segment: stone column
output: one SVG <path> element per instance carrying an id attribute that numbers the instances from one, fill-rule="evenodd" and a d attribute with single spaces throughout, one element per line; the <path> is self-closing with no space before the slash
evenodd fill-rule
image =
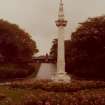
<path id="1" fill-rule="evenodd" d="M 63 5 L 62 0 L 60 0 L 59 11 L 58 16 L 58 20 L 56 21 L 56 25 L 58 28 L 58 49 L 57 53 L 58 51 L 57 58 L 57 71 L 55 75 L 52 79 L 53 81 L 58 82 L 70 82 L 71 80 L 71 78 L 66 74 L 65 69 L 65 51 L 64 40 L 65 32 L 65 28 L 67 24 L 67 20 L 65 20 L 64 13 Z"/>
<path id="2" fill-rule="evenodd" d="M 65 53 L 64 40 L 65 31 L 64 26 L 63 28 L 62 26 L 58 28 L 58 48 L 57 61 L 57 71 L 55 75 L 52 79 L 54 82 L 59 82 L 70 83 L 71 79 L 67 74 L 65 71 Z"/>
<path id="3" fill-rule="evenodd" d="M 58 73 L 62 74 L 60 73 L 65 73 L 65 59 L 64 55 L 65 57 L 64 46 L 64 26 L 63 28 L 62 26 L 58 28 L 58 49 L 57 53 L 58 51 L 57 58 L 57 73 L 60 74 Z"/>

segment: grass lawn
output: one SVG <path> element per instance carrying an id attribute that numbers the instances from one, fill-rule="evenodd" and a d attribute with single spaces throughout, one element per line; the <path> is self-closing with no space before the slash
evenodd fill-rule
<path id="1" fill-rule="evenodd" d="M 5 97 L 4 98 L 4 102 L 6 98 L 7 100 L 9 97 L 10 100 L 15 102 L 16 103 L 20 103 L 18 102 L 22 101 L 22 96 L 28 91 L 24 89 L 18 89 L 20 88 L 14 89 L 10 88 L 7 86 L 0 86 L 0 92 L 1 96 L 4 95 Z M 2 103 L 2 100 L 1 101 Z M 1 105 L 1 104 L 0 103 L 0 105 Z M 7 105 L 8 105 L 8 104 L 7 103 Z"/>

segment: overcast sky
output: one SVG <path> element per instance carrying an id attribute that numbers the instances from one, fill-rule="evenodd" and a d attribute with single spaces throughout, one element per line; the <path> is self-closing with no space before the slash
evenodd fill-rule
<path id="1" fill-rule="evenodd" d="M 0 0 L 0 17 L 13 23 L 15 23 L 19 25 L 20 27 L 26 31 L 31 34 L 32 38 L 37 42 L 38 49 L 40 50 L 39 54 L 44 54 L 49 51 L 49 50 L 51 46 L 51 41 L 58 36 L 56 35 L 57 29 L 54 22 L 57 18 L 58 7 L 59 5 L 59 0 Z M 66 31 L 65 39 L 70 39 L 70 33 L 75 30 L 78 25 L 79 22 L 83 22 L 84 21 L 89 17 L 91 17 L 103 15 L 105 14 L 105 0 L 63 0 L 65 8 L 64 7 L 65 12 L 65 16 L 68 20 L 69 22 Z"/>

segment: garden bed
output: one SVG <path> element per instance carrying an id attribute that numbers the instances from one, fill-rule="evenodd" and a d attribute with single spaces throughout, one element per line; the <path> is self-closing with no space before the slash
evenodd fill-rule
<path id="1" fill-rule="evenodd" d="M 8 86 L 4 86 L 0 87 L 1 98 L 2 97 L 4 98 L 0 101 L 0 105 L 105 105 L 105 82 L 99 81 L 80 81 L 74 80 L 70 83 L 66 84 L 59 83 L 61 84 L 55 83 L 51 82 L 53 81 L 43 80 L 33 80 L 35 81 L 29 80 L 23 80 L 19 81 L 15 81 L 11 83 L 12 84 Z M 1 104 L 4 102 L 6 104 Z M 8 103 L 5 102 L 9 101 L 8 102 Z M 8 98 L 5 98 L 6 97 Z"/>
<path id="2" fill-rule="evenodd" d="M 40 89 L 46 91 L 61 92 L 76 92 L 81 90 L 92 89 L 96 89 L 105 88 L 105 82 L 103 81 L 87 81 L 81 80 L 83 81 L 75 80 L 74 80 L 70 83 L 55 83 L 49 80 L 32 80 L 26 81 L 22 80 L 24 81 L 12 82 L 10 86 L 10 87 L 15 88 L 19 88 L 23 89 L 27 88 L 32 89 Z"/>

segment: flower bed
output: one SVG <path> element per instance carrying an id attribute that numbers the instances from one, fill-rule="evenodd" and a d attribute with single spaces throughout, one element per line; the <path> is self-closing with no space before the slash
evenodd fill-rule
<path id="1" fill-rule="evenodd" d="M 89 90 L 76 92 L 68 94 L 69 93 L 62 93 L 50 92 L 52 93 L 48 92 L 45 92 L 40 90 L 34 93 L 28 94 L 25 96 L 24 97 L 23 105 L 105 105 L 105 93 L 104 95 L 105 89 L 100 90 L 102 89 L 99 90 L 91 90 L 91 91 Z"/>
<path id="2" fill-rule="evenodd" d="M 23 82 L 25 81 L 21 82 L 23 81 L 19 82 L 20 81 L 16 82 L 13 82 L 10 86 L 10 87 L 15 88 L 24 88 L 22 89 L 26 88 L 35 89 L 39 89 L 47 91 L 62 92 L 74 92 L 87 89 L 94 89 L 105 88 L 105 82 L 99 81 L 73 81 L 70 83 L 65 84 L 63 83 L 53 83 L 55 82 L 45 80 L 44 82 L 44 80 L 40 81 L 37 80 L 31 83 L 30 81 L 28 82 Z"/>
<path id="3" fill-rule="evenodd" d="M 21 81 L 13 82 L 10 86 L 9 84 L 9 89 L 6 85 L 8 91 L 7 90 L 7 95 L 8 93 L 8 92 L 11 94 L 14 94 L 14 96 L 19 96 L 20 94 L 21 99 L 19 103 L 17 104 L 16 103 L 14 100 L 15 97 L 11 97 L 11 101 L 8 101 L 13 104 L 2 104 L 4 105 L 105 105 L 105 82 L 97 81 L 72 81 L 71 83 L 65 84 L 59 83 L 54 83 L 50 81 L 46 80 L 41 80 L 43 81 L 37 80 L 33 82 L 24 80 L 26 81 Z M 0 105 L 2 105 L 1 102 Z M 4 100 L 3 102 L 5 102 Z M 12 91 L 10 92 L 9 91 Z"/>

